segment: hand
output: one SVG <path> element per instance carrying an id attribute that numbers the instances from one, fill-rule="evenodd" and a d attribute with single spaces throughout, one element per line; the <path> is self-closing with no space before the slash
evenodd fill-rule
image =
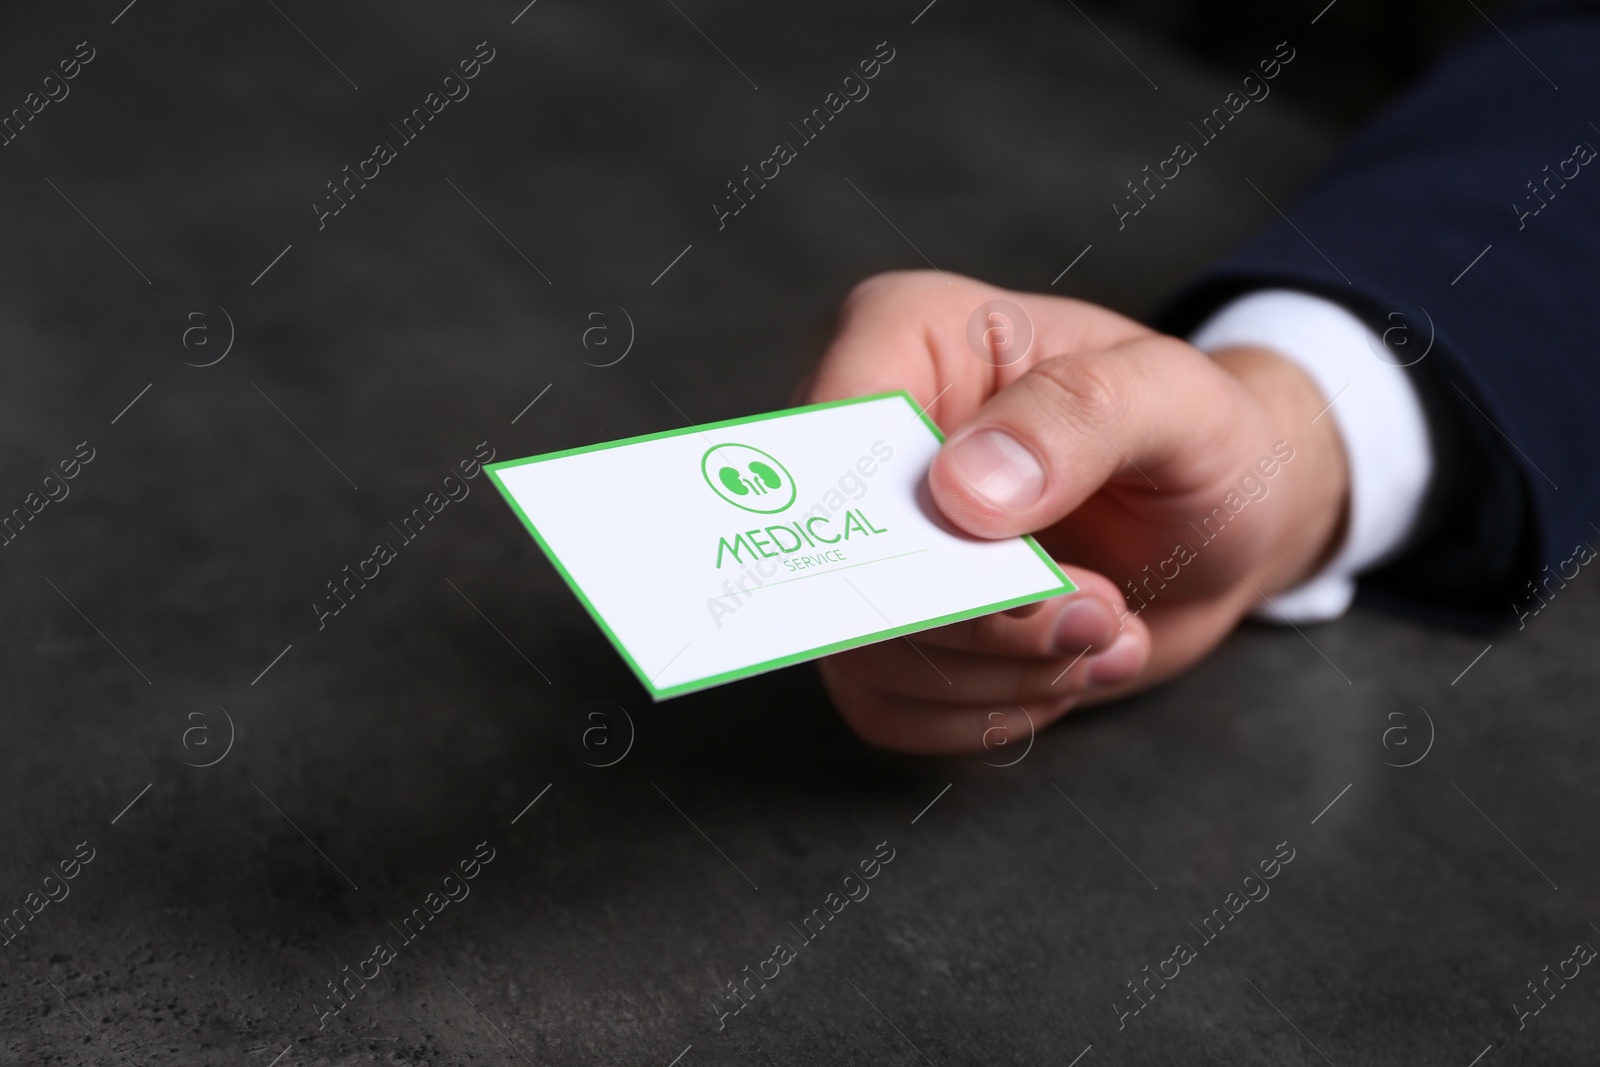
<path id="1" fill-rule="evenodd" d="M 1025 736 L 1024 710 L 1040 728 L 1077 706 L 1114 699 L 1179 673 L 1211 651 L 1263 599 L 1310 576 L 1338 548 L 1349 492 L 1346 460 L 1333 418 L 1317 418 L 1328 401 L 1298 366 L 1270 351 L 1240 348 L 1210 356 L 1103 308 L 1067 298 L 1007 291 L 973 280 L 929 271 L 879 275 L 858 285 L 844 304 L 836 337 L 802 391 L 811 403 L 906 388 L 950 437 L 927 473 L 933 501 L 954 524 L 976 537 L 1001 538 L 1031 532 L 1081 589 L 1075 594 L 830 656 L 819 663 L 825 686 L 848 722 L 864 740 L 917 754 L 980 750 L 986 731 L 1003 724 L 1011 737 Z M 1033 343 L 1024 355 L 968 347 L 968 321 L 981 304 L 999 297 L 1020 306 L 1033 323 Z"/>

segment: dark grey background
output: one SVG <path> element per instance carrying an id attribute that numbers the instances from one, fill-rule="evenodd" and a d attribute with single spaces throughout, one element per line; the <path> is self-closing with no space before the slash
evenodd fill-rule
<path id="1" fill-rule="evenodd" d="M 1072 716 L 1011 767 L 878 754 L 844 730 L 806 667 L 653 706 L 482 478 L 320 633 L 310 604 L 485 439 L 503 458 L 776 408 L 827 338 L 837 301 L 864 274 L 927 264 L 1037 290 L 1093 245 L 1054 289 L 1138 313 L 1271 210 L 1246 179 L 1282 205 L 1332 146 L 1369 85 L 1335 61 L 1356 17 L 1318 3 L 1279 6 L 1251 29 L 1307 50 L 1256 106 L 1120 234 L 1109 203 L 1245 73 L 1221 52 L 1201 59 L 1145 7 L 1085 14 L 1068 5 L 949 1 L 897 4 L 570 3 L 433 5 L 186 4 L 116 1 L 9 13 L 0 49 L 0 107 L 10 109 L 83 39 L 99 55 L 0 157 L 1 509 L 10 510 L 83 440 L 97 456 L 0 556 L 5 580 L 0 769 L 0 910 L 15 907 L 83 840 L 98 856 L 0 955 L 0 1061 L 19 1064 L 520 1063 L 1061 1064 L 1226 1063 L 1448 1064 L 1593 1063 L 1600 978 L 1586 971 L 1519 1033 L 1511 1002 L 1597 930 L 1592 634 L 1600 604 L 1586 573 L 1518 635 L 1454 635 L 1363 612 L 1308 631 L 1246 627 L 1194 674 L 1118 708 Z M 898 51 L 871 90 L 720 233 L 709 203 L 882 40 Z M 310 204 L 483 39 L 498 55 L 455 103 L 321 233 Z M 709 1007 L 883 840 L 897 858 L 722 1034 Z M 1285 840 L 1297 858 L 1177 980 L 1120 1032 L 1112 1003 Z M 342 1015 L 317 1028 L 324 983 L 358 961 L 485 839 L 497 858 Z M 622 704 L 638 731 L 626 759 L 595 769 L 567 743 L 569 724 L 595 699 Z M 185 312 L 222 306 L 237 328 L 227 359 L 180 346 Z M 588 312 L 621 306 L 637 328 L 628 358 L 582 345 Z"/>

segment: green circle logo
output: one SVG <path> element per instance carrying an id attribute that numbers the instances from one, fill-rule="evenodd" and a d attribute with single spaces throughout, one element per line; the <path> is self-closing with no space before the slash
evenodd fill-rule
<path id="1" fill-rule="evenodd" d="M 709 487 L 722 499 L 743 510 L 760 514 L 773 514 L 789 508 L 796 500 L 796 486 L 787 468 L 769 453 L 743 444 L 727 443 L 716 445 L 707 450 L 702 459 L 702 474 Z"/>

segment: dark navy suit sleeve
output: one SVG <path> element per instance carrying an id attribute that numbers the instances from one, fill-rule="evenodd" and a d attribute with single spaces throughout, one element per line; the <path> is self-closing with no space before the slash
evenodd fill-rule
<path id="1" fill-rule="evenodd" d="M 1389 360 L 1408 366 L 1427 413 L 1438 468 L 1419 525 L 1401 556 L 1361 580 L 1361 596 L 1463 623 L 1515 623 L 1544 598 L 1600 547 L 1600 417 L 1600 54 L 1600 4 L 1534 2 L 1495 14 L 1496 24 L 1463 43 L 1354 139 L 1335 164 L 1277 218 L 1179 293 L 1156 317 L 1161 328 L 1184 334 L 1229 298 L 1262 287 L 1296 288 L 1336 300 L 1355 311 L 1392 344 Z"/>

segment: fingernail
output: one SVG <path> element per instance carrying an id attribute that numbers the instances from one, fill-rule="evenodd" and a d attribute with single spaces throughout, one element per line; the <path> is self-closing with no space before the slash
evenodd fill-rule
<path id="1" fill-rule="evenodd" d="M 1058 615 L 1053 632 L 1053 640 L 1056 651 L 1061 654 L 1076 656 L 1091 647 L 1103 647 L 1112 641 L 1115 621 L 1109 608 L 1100 600 L 1091 596 L 1082 595 L 1069 599 Z"/>
<path id="2" fill-rule="evenodd" d="M 1130 633 L 1124 632 L 1104 651 L 1092 657 L 1089 662 L 1089 684 L 1096 686 L 1109 686 L 1119 684 L 1133 678 L 1140 670 L 1141 653 L 1136 638 Z"/>
<path id="3" fill-rule="evenodd" d="M 973 493 L 1001 508 L 1011 510 L 1025 508 L 1038 498 L 1044 486 L 1044 471 L 1032 452 L 1008 433 L 986 429 L 973 432 L 950 447 L 950 461 L 957 475 Z"/>

